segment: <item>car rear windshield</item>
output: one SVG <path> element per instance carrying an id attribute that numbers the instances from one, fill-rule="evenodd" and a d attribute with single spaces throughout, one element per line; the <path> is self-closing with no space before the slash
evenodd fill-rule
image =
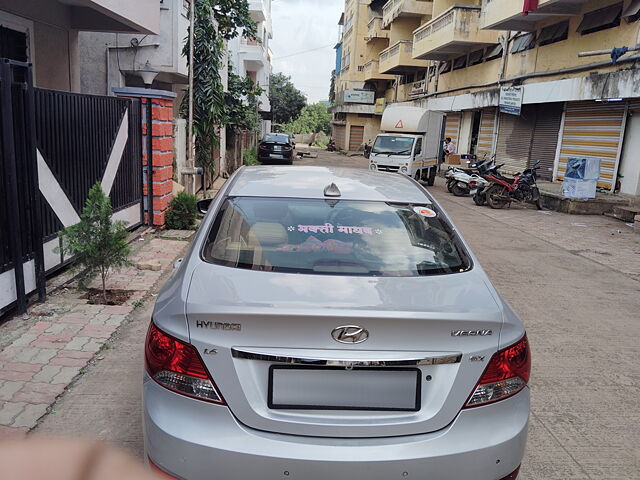
<path id="1" fill-rule="evenodd" d="M 288 141 L 288 136 L 283 134 L 268 134 L 270 135 L 265 135 L 262 140 L 264 142 L 272 142 L 287 143 Z"/>
<path id="2" fill-rule="evenodd" d="M 471 262 L 455 233 L 433 205 L 401 204 L 365 201 L 246 197 L 228 198 L 217 215 L 203 250 L 203 258 L 209 262 L 230 267 L 264 271 L 315 274 L 377 276 L 416 276 L 462 272 L 471 268 Z"/>
<path id="3" fill-rule="evenodd" d="M 414 138 L 410 137 L 390 136 L 378 136 L 372 148 L 372 152 L 378 154 L 383 154 L 410 155 L 414 144 Z"/>

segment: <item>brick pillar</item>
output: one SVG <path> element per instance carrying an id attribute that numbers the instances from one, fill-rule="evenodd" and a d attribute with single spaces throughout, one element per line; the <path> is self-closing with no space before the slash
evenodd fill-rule
<path id="1" fill-rule="evenodd" d="M 143 150 L 145 154 L 148 147 L 148 124 L 146 120 L 147 101 L 151 101 L 152 113 L 152 130 L 151 134 L 152 150 L 152 167 L 153 225 L 158 226 L 165 226 L 165 215 L 172 197 L 173 162 L 174 158 L 173 115 L 173 100 L 169 99 L 152 98 L 148 99 L 142 98 L 144 112 L 143 133 Z M 148 197 L 148 181 L 145 177 L 144 188 L 144 194 Z"/>
<path id="2" fill-rule="evenodd" d="M 148 223 L 150 209 L 151 211 L 152 225 L 162 227 L 165 223 L 165 215 L 172 197 L 173 184 L 174 134 L 173 108 L 175 93 L 168 91 L 128 87 L 113 89 L 115 94 L 122 97 L 139 98 L 141 102 L 142 136 L 142 158 L 143 188 L 145 211 L 145 222 Z M 149 133 L 151 137 L 151 148 L 152 168 L 151 172 L 152 194 L 151 203 L 149 196 L 149 179 L 147 175 L 149 148 Z M 148 131 L 148 107 L 151 101 L 151 132 Z"/>

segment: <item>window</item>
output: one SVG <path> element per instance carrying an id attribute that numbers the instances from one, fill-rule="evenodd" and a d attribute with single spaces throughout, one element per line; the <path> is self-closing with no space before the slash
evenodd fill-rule
<path id="1" fill-rule="evenodd" d="M 623 5 L 623 1 L 613 5 L 586 13 L 583 18 L 577 30 L 580 34 L 584 35 L 619 26 L 621 19 Z"/>
<path id="2" fill-rule="evenodd" d="M 447 61 L 445 62 L 441 62 L 439 69 L 439 73 L 442 74 L 447 73 L 451 71 L 452 63 L 451 61 Z"/>
<path id="3" fill-rule="evenodd" d="M 410 155 L 413 147 L 414 141 L 414 137 L 405 137 L 385 135 L 378 135 L 372 149 L 372 153 L 381 154 Z"/>
<path id="4" fill-rule="evenodd" d="M 529 50 L 534 48 L 536 44 L 536 38 L 535 33 L 529 33 L 515 38 L 511 51 L 512 55 L 513 54 Z"/>
<path id="5" fill-rule="evenodd" d="M 227 198 L 215 220 L 202 253 L 205 261 L 228 267 L 270 272 L 308 274 L 410 277 L 463 272 L 471 268 L 469 257 L 450 226 L 435 206 L 365 201 L 246 197 Z"/>
<path id="6" fill-rule="evenodd" d="M 640 17 L 640 0 L 633 0 L 627 8 L 622 15 L 628 23 L 636 22 Z"/>
<path id="7" fill-rule="evenodd" d="M 541 46 L 547 45 L 564 40 L 568 38 L 569 20 L 562 22 L 544 27 L 541 32 L 538 38 L 538 44 Z"/>
<path id="8" fill-rule="evenodd" d="M 490 61 L 496 59 L 501 58 L 503 53 L 503 48 L 502 44 L 496 44 L 496 45 L 488 47 L 485 51 L 485 61 Z"/>
<path id="9" fill-rule="evenodd" d="M 465 55 L 455 59 L 453 63 L 453 70 L 456 70 L 461 69 L 466 67 L 467 63 L 467 56 Z"/>
<path id="10" fill-rule="evenodd" d="M 473 52 L 469 54 L 469 58 L 468 63 L 469 66 L 476 65 L 482 63 L 484 55 L 484 50 L 482 49 Z"/>
<path id="11" fill-rule="evenodd" d="M 415 155 L 418 155 L 422 153 L 422 138 L 418 138 L 416 142 L 415 153 Z"/>

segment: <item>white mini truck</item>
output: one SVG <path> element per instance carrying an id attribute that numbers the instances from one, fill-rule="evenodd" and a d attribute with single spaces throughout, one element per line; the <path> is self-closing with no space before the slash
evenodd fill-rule
<path id="1" fill-rule="evenodd" d="M 391 106 L 386 108 L 383 114 L 381 125 L 382 133 L 378 134 L 373 145 L 370 156 L 369 170 L 399 173 L 424 181 L 429 185 L 433 185 L 435 180 L 439 153 L 442 147 L 441 131 L 443 118 L 442 112 L 430 111 L 419 107 L 411 106 Z"/>

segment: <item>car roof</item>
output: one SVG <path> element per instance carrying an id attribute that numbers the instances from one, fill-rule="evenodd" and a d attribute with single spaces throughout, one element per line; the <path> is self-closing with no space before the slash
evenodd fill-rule
<path id="1" fill-rule="evenodd" d="M 315 166 L 257 166 L 255 167 L 243 167 L 237 173 L 227 192 L 227 196 L 240 196 L 286 198 L 338 198 L 348 200 L 360 200 L 402 203 L 431 204 L 431 199 L 423 188 L 408 177 L 400 174 L 380 173 L 364 169 Z M 325 188 L 334 182 L 341 192 L 340 197 L 328 197 L 324 195 Z"/>

